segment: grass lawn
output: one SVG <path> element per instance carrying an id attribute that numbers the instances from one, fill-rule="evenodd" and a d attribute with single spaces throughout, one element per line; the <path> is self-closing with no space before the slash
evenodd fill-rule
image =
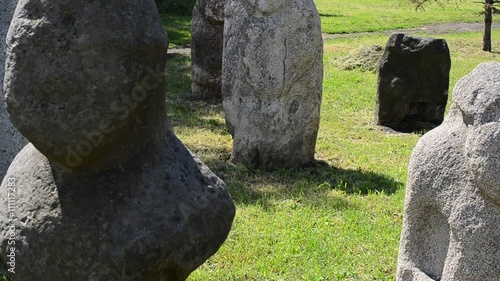
<path id="1" fill-rule="evenodd" d="M 229 164 L 232 141 L 225 127 L 222 106 L 185 100 L 190 88 L 190 58 L 180 54 L 170 54 L 167 69 L 167 98 L 169 102 L 169 115 L 175 131 L 183 143 L 211 167 L 213 171 L 225 181 L 237 206 L 237 213 L 230 236 L 218 253 L 191 275 L 188 281 L 225 280 L 305 280 L 394 280 L 402 219 L 408 159 L 420 135 L 390 135 L 373 127 L 377 75 L 369 72 L 339 70 L 334 65 L 333 60 L 373 44 L 385 45 L 388 37 L 384 35 L 340 38 L 325 41 L 325 73 L 321 123 L 316 157 L 319 161 L 313 166 L 294 171 L 260 172 Z M 499 61 L 499 55 L 481 52 L 481 33 L 456 33 L 436 36 L 447 40 L 452 53 L 452 63 L 450 93 L 457 80 L 483 61 Z M 368 10 L 359 12 L 360 18 L 349 14 L 353 7 L 334 0 L 315 0 L 322 14 L 338 13 L 357 22 L 369 18 Z M 493 34 L 493 48 L 500 42 L 500 33 L 497 29 Z M 389 2 L 364 0 L 356 5 Z M 384 8 L 373 8 L 374 13 L 381 13 Z M 397 12 L 392 21 L 401 21 Z M 450 16 L 449 21 L 456 21 L 456 16 Z M 366 27 L 371 23 L 364 21 Z"/>
<path id="2" fill-rule="evenodd" d="M 425 11 L 416 11 L 413 5 L 407 0 L 366 0 L 356 1 L 334 0 L 315 0 L 316 4 L 321 16 L 323 32 L 328 33 L 343 33 L 362 32 L 386 30 L 404 28 L 420 27 L 426 24 L 442 23 L 447 22 L 482 22 L 482 17 L 478 15 L 483 9 L 483 5 L 474 0 L 466 0 L 457 4 L 452 0 L 444 8 L 435 3 L 428 6 Z"/>
<path id="3" fill-rule="evenodd" d="M 394 29 L 419 27 L 428 24 L 455 22 L 482 22 L 483 20 L 479 13 L 483 10 L 483 6 L 475 0 L 465 0 L 456 4 L 451 0 L 451 3 L 443 7 L 434 3 L 428 6 L 425 11 L 415 11 L 414 6 L 407 0 L 364 0 L 356 1 L 334 0 L 314 0 L 320 13 L 323 32 L 332 34 L 389 30 Z M 169 35 L 170 42 L 172 47 L 184 47 L 190 43 L 190 17 L 167 14 L 162 14 L 162 21 Z"/>
<path id="4" fill-rule="evenodd" d="M 163 14 L 161 17 L 162 22 L 168 34 L 169 40 L 169 48 L 182 47 L 186 47 L 190 44 L 191 40 L 190 26 L 191 16 L 184 16 L 167 14 Z"/>

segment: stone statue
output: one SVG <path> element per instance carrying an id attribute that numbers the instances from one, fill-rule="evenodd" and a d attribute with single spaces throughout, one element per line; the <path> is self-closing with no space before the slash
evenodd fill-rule
<path id="1" fill-rule="evenodd" d="M 228 235 L 236 210 L 224 183 L 182 145 L 168 124 L 164 88 L 164 72 L 168 41 L 153 0 L 73 1 L 68 0 L 54 1 L 21 0 L 13 20 L 9 38 L 6 74 L 6 102 L 14 124 L 30 142 L 16 157 L 2 183 L 3 190 L 8 190 L 13 194 L 1 197 L 0 220 L 1 260 L 7 268 L 15 267 L 14 281 L 36 280 L 65 281 L 155 280 L 181 281 L 217 251 Z M 15 264 L 5 257 L 15 252 Z"/>
<path id="2" fill-rule="evenodd" d="M 397 280 L 404 281 L 461 281 L 498 280 L 500 276 L 500 234 L 498 228 L 500 218 L 500 63 L 483 63 L 459 81 L 454 90 L 454 102 L 450 111 L 442 125 L 424 135 L 414 150 L 410 162 L 405 204 L 404 219 L 398 265 Z"/>

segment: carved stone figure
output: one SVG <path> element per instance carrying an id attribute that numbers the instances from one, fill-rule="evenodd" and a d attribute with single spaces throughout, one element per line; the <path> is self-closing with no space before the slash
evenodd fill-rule
<path id="1" fill-rule="evenodd" d="M 221 100 L 221 88 L 222 60 L 223 50 L 224 12 L 226 0 L 197 0 L 193 12 L 193 16 L 191 24 L 191 39 L 192 79 L 192 92 L 193 98 L 211 100 L 209 99 Z"/>
<path id="2" fill-rule="evenodd" d="M 21 0 L 14 17 L 8 42 L 9 46 L 6 73 L 6 101 L 14 124 L 32 142 L 18 154 L 2 183 L 2 190 L 8 190 L 11 194 L 0 198 L 0 258 L 4 267 L 11 268 L 9 255 L 14 251 L 16 258 L 14 280 L 66 281 L 155 280 L 181 281 L 217 251 L 228 235 L 236 210 L 224 183 L 182 145 L 168 125 L 164 92 L 164 71 L 168 42 L 153 0 L 77 1 L 54 1 Z"/>
<path id="3" fill-rule="evenodd" d="M 313 160 L 319 124 L 323 74 L 323 45 L 319 15 L 313 0 L 259 0 L 229 0 L 226 5 L 226 15 L 224 38 L 223 81 L 222 88 L 226 124 L 234 139 L 232 161 L 252 167 L 267 170 L 301 166 Z"/>
<path id="4" fill-rule="evenodd" d="M 410 161 L 403 226 L 399 256 L 397 280 L 404 281 L 461 281 L 498 280 L 500 273 L 500 235 L 498 228 L 500 219 L 500 63 L 483 63 L 459 81 L 454 90 L 454 101 L 451 110 L 442 125 L 424 135 L 415 148 Z"/>

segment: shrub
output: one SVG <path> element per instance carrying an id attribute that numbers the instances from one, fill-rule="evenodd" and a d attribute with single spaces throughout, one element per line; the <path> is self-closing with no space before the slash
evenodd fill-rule
<path id="1" fill-rule="evenodd" d="M 195 0 L 155 0 L 157 6 L 160 13 L 161 14 L 166 14 L 164 13 L 179 15 L 191 15 L 195 2 Z"/>

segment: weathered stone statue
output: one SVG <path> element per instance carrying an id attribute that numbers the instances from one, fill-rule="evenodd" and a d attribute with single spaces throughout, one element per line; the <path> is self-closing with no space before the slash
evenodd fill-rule
<path id="1" fill-rule="evenodd" d="M 26 141 L 19 132 L 12 124 L 4 103 L 3 85 L 5 60 L 5 41 L 12 17 L 18 0 L 0 0 L 0 181 L 2 180 L 11 162 L 26 143 Z"/>
<path id="2" fill-rule="evenodd" d="M 7 105 L 14 124 L 32 144 L 26 146 L 11 165 L 2 185 L 2 190 L 9 190 L 12 196 L 0 196 L 0 258 L 7 269 L 12 266 L 8 257 L 13 246 L 16 255 L 14 281 L 38 280 L 42 281 L 185 280 L 190 273 L 216 252 L 229 233 L 235 212 L 234 205 L 223 182 L 185 148 L 168 126 L 164 93 L 164 71 L 168 41 L 153 0 L 73 1 L 54 1 L 21 0 L 13 20 L 10 34 L 6 73 Z"/>
<path id="3" fill-rule="evenodd" d="M 323 47 L 319 14 L 312 0 L 242 0 L 229 0 L 226 5 L 226 16 L 224 36 L 223 83 L 223 101 L 227 126 L 234 139 L 232 162 L 248 165 L 253 168 L 272 169 L 301 166 L 313 160 L 317 135 L 319 127 L 323 72 Z"/>
<path id="4" fill-rule="evenodd" d="M 454 104 L 442 125 L 423 136 L 414 150 L 410 161 L 403 226 L 399 256 L 397 280 L 404 281 L 459 281 L 500 280 L 500 234 L 498 228 L 500 218 L 500 63 L 483 63 L 461 80 L 454 89 Z"/>
<path id="5" fill-rule="evenodd" d="M 399 131 L 408 132 L 431 129 L 442 123 L 447 102 L 449 85 L 449 74 L 451 66 L 450 52 L 445 39 L 423 38 L 397 33 L 391 35 L 380 63 L 376 107 L 376 123 Z"/>
<path id="6" fill-rule="evenodd" d="M 192 96 L 197 99 L 216 100 L 221 100 L 221 78 L 222 66 L 223 44 L 224 20 L 224 9 L 226 0 L 197 0 L 193 12 L 193 16 L 191 24 L 191 35 L 192 81 Z"/>

